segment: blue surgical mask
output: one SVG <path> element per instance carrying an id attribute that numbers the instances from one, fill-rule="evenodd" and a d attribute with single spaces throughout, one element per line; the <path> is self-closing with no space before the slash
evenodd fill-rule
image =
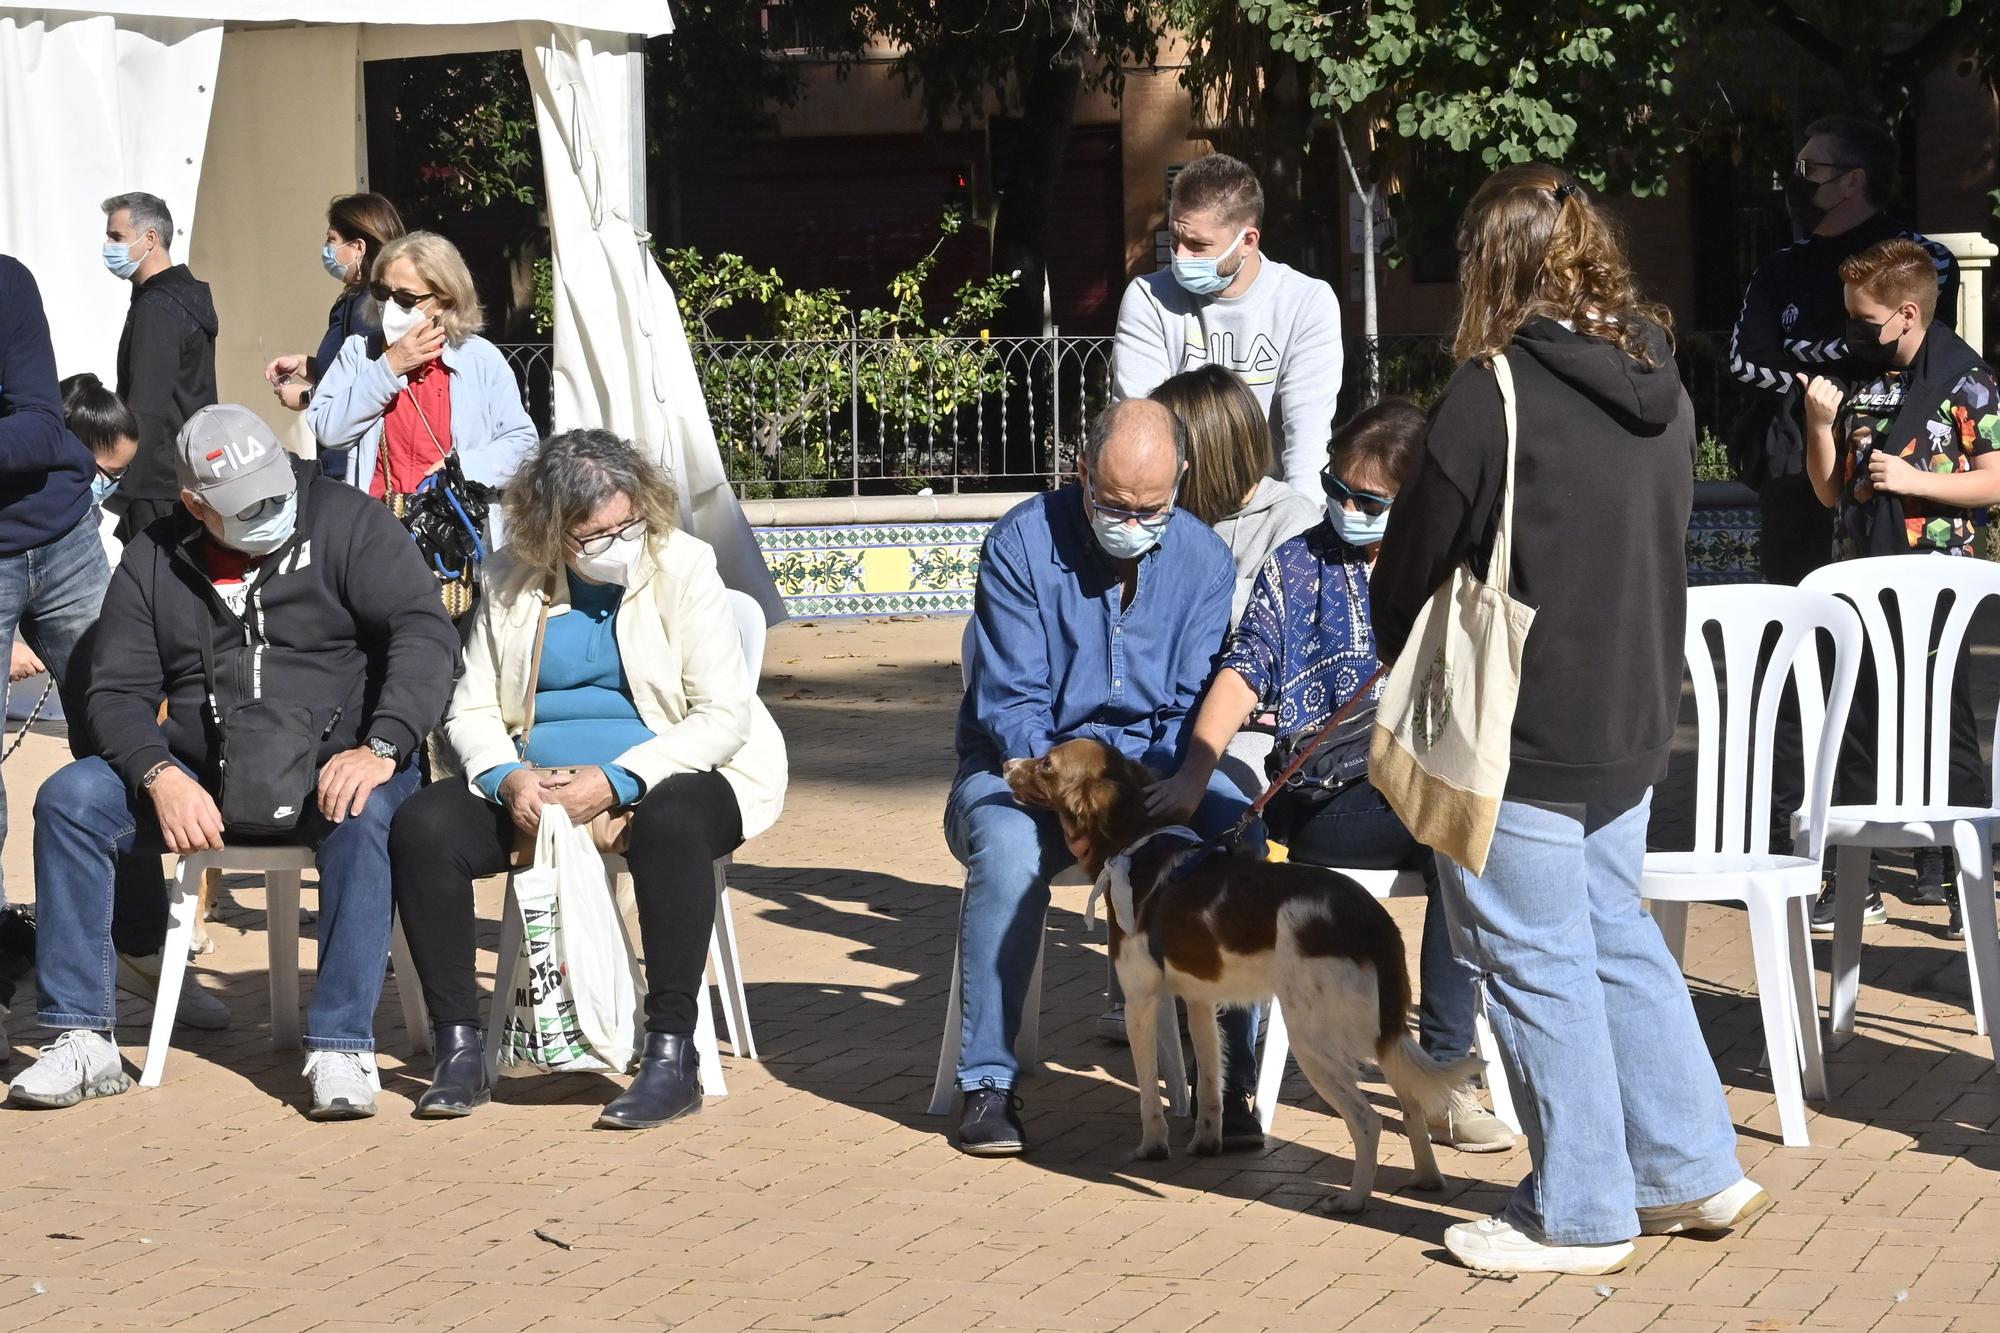
<path id="1" fill-rule="evenodd" d="M 1217 257 L 1174 257 L 1171 262 L 1172 273 L 1177 283 L 1189 293 L 1200 296 L 1214 294 L 1227 288 L 1237 275 L 1235 272 L 1225 275 L 1218 272 L 1218 265 L 1236 251 L 1247 233 L 1247 228 L 1239 231 L 1229 247 Z"/>
<path id="2" fill-rule="evenodd" d="M 289 541 L 295 529 L 297 514 L 297 496 L 296 492 L 285 499 L 283 505 L 261 518 L 247 522 L 236 516 L 223 516 L 223 544 L 234 550 L 253 557 L 268 555 Z"/>
<path id="3" fill-rule="evenodd" d="M 91 479 L 91 491 L 94 503 L 101 507 L 119 487 L 123 477 L 110 477 L 99 471 Z"/>
<path id="4" fill-rule="evenodd" d="M 128 280 L 136 273 L 144 257 L 135 260 L 131 255 L 129 245 L 114 242 L 106 242 L 102 249 L 103 262 L 109 271 L 118 278 Z M 146 254 L 150 255 L 152 249 L 150 245 Z"/>
<path id="5" fill-rule="evenodd" d="M 1136 559 L 1157 545 L 1171 518 L 1173 501 L 1157 516 L 1136 522 L 1097 511 L 1087 489 L 1085 495 L 1089 520 L 1096 539 L 1107 555 L 1118 560 Z"/>
<path id="6" fill-rule="evenodd" d="M 1390 511 L 1385 509 L 1380 513 L 1372 516 L 1349 510 L 1342 503 L 1330 500 L 1327 507 L 1329 520 L 1342 540 L 1355 547 L 1366 548 L 1380 543 L 1386 534 Z"/>
<path id="7" fill-rule="evenodd" d="M 323 266 L 328 275 L 343 283 L 347 283 L 349 265 L 340 262 L 337 256 L 338 246 L 329 242 L 323 247 L 322 254 Z"/>

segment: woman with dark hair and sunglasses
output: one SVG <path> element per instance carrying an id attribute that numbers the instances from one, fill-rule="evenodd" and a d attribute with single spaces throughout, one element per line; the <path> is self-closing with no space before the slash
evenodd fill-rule
<path id="1" fill-rule="evenodd" d="M 1265 763 L 1272 777 L 1369 681 L 1379 665 L 1370 623 L 1369 577 L 1391 508 L 1422 447 L 1425 413 L 1407 401 L 1392 398 L 1366 410 L 1336 433 L 1321 484 L 1327 497 L 1325 519 L 1282 544 L 1265 560 L 1201 705 L 1183 766 L 1147 794 L 1151 812 L 1178 820 L 1194 807 L 1227 748 L 1253 713 L 1275 711 L 1278 742 Z M 1444 1062 L 1470 1055 L 1474 1037 L 1474 990 L 1472 973 L 1453 956 L 1443 911 L 1433 905 L 1438 881 L 1431 851 L 1416 842 L 1368 780 L 1365 765 L 1372 706 L 1344 727 L 1266 807 L 1270 837 L 1286 845 L 1291 860 L 1336 868 L 1422 871 L 1433 902 L 1427 907 L 1420 959 L 1419 1037 L 1426 1051 Z M 1429 1123 L 1432 1140 L 1469 1152 L 1510 1149 L 1514 1137 L 1467 1086 L 1456 1091 L 1447 1112 Z"/>

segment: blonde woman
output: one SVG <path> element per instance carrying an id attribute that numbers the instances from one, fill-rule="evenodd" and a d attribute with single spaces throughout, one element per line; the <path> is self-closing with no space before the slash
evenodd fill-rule
<path id="1" fill-rule="evenodd" d="M 467 480 L 496 488 L 504 486 L 536 440 L 536 431 L 523 406 L 518 380 L 497 348 L 478 335 L 484 317 L 470 273 L 456 248 L 442 236 L 419 230 L 386 243 L 375 257 L 369 293 L 377 307 L 379 331 L 349 336 L 305 403 L 308 420 L 323 450 L 349 451 L 344 479 L 378 498 L 410 494 L 455 451 Z"/>
<path id="2" fill-rule="evenodd" d="M 1560 168 L 1532 164 L 1499 171 L 1473 197 L 1459 231 L 1461 308 L 1454 350 L 1460 365 L 1435 407 L 1414 474 L 1397 495 L 1369 591 L 1380 658 L 1396 659 L 1423 604 L 1462 560 L 1486 575 L 1504 477 L 1508 435 L 1493 360 L 1504 353 L 1514 381 L 1517 416 L 1512 588 L 1538 610 L 1523 660 L 1507 787 L 1487 862 L 1478 876 L 1439 855 L 1440 892 L 1458 954 L 1482 976 L 1491 1020 L 1529 1142 L 1532 1169 L 1501 1214 L 1448 1228 L 1446 1249 L 1478 1271 L 1607 1273 L 1630 1261 L 1633 1235 L 1728 1231 L 1768 1207 L 1769 1196 L 1742 1175 L 1729 1111 L 1679 969 L 1639 900 L 1652 786 L 1666 773 L 1681 693 L 1686 547 L 1695 441 L 1693 413 L 1673 362 L 1669 316 L 1639 294 L 1613 222 Z"/>
<path id="3" fill-rule="evenodd" d="M 518 835 L 537 829 L 544 806 L 560 804 L 579 825 L 611 809 L 632 811 L 628 854 L 646 966 L 645 1033 L 639 1075 L 596 1121 L 601 1128 L 646 1129 L 701 1109 L 693 1037 L 715 902 L 711 863 L 776 821 L 788 777 L 783 738 L 757 696 L 710 547 L 675 528 L 676 498 L 661 471 L 611 432 L 588 428 L 553 436 L 525 461 L 505 496 L 510 545 L 493 559 L 443 733 L 467 780 L 435 782 L 405 804 L 390 837 L 395 897 L 435 1028 L 434 1082 L 416 1103 L 419 1118 L 461 1117 L 487 1101 L 474 958 L 474 879 L 504 871 Z"/>

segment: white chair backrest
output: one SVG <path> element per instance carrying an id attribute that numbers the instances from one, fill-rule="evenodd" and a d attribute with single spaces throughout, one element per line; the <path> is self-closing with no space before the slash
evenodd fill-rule
<path id="1" fill-rule="evenodd" d="M 1696 700 L 1698 732 L 1695 851 L 1727 854 L 1764 853 L 1769 851 L 1773 739 L 1779 702 L 1788 675 L 1797 681 L 1804 741 L 1806 809 L 1810 814 L 1811 846 L 1799 851 L 1817 857 L 1836 763 L 1859 665 L 1862 632 L 1858 619 L 1846 602 L 1825 593 L 1774 585 L 1731 585 L 1695 588 L 1689 591 L 1684 647 L 1687 670 Z M 1819 633 L 1829 634 L 1834 649 L 1831 692 L 1822 689 Z M 1711 626 L 1719 635 L 1721 673 L 1710 639 Z M 1764 645 L 1775 629 L 1776 638 L 1766 659 Z"/>
<path id="2" fill-rule="evenodd" d="M 730 589 L 725 592 L 734 614 L 742 652 L 754 684 L 760 678 L 767 628 L 762 606 L 750 595 Z"/>
<path id="3" fill-rule="evenodd" d="M 1877 782 L 1876 803 L 1884 805 L 1927 805 L 1949 803 L 1950 690 L 1973 614 L 1988 597 L 2000 596 L 2000 565 L 1980 559 L 1895 555 L 1835 562 L 1807 575 L 1800 587 L 1841 597 L 1857 609 L 1870 653 L 1877 694 L 1875 749 Z M 1884 605 L 1885 593 L 1894 597 L 1894 617 Z M 2000 750 L 1995 750 L 1994 774 L 2000 778 Z M 1928 673 L 1910 667 L 1929 658 Z"/>

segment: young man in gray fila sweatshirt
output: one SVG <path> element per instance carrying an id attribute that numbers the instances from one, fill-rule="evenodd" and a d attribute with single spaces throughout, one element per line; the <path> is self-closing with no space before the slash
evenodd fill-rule
<path id="1" fill-rule="evenodd" d="M 1122 298 L 1114 349 L 1114 391 L 1117 398 L 1144 397 L 1171 375 L 1210 362 L 1238 373 L 1264 406 L 1278 450 L 1278 477 L 1316 502 L 1323 499 L 1318 475 L 1325 466 L 1344 363 L 1339 308 L 1331 287 L 1265 255 L 1261 249 L 1262 189 L 1255 175 L 1243 161 L 1212 153 L 1185 166 L 1174 182 L 1167 215 L 1174 246 L 1170 267 L 1132 281 Z"/>

